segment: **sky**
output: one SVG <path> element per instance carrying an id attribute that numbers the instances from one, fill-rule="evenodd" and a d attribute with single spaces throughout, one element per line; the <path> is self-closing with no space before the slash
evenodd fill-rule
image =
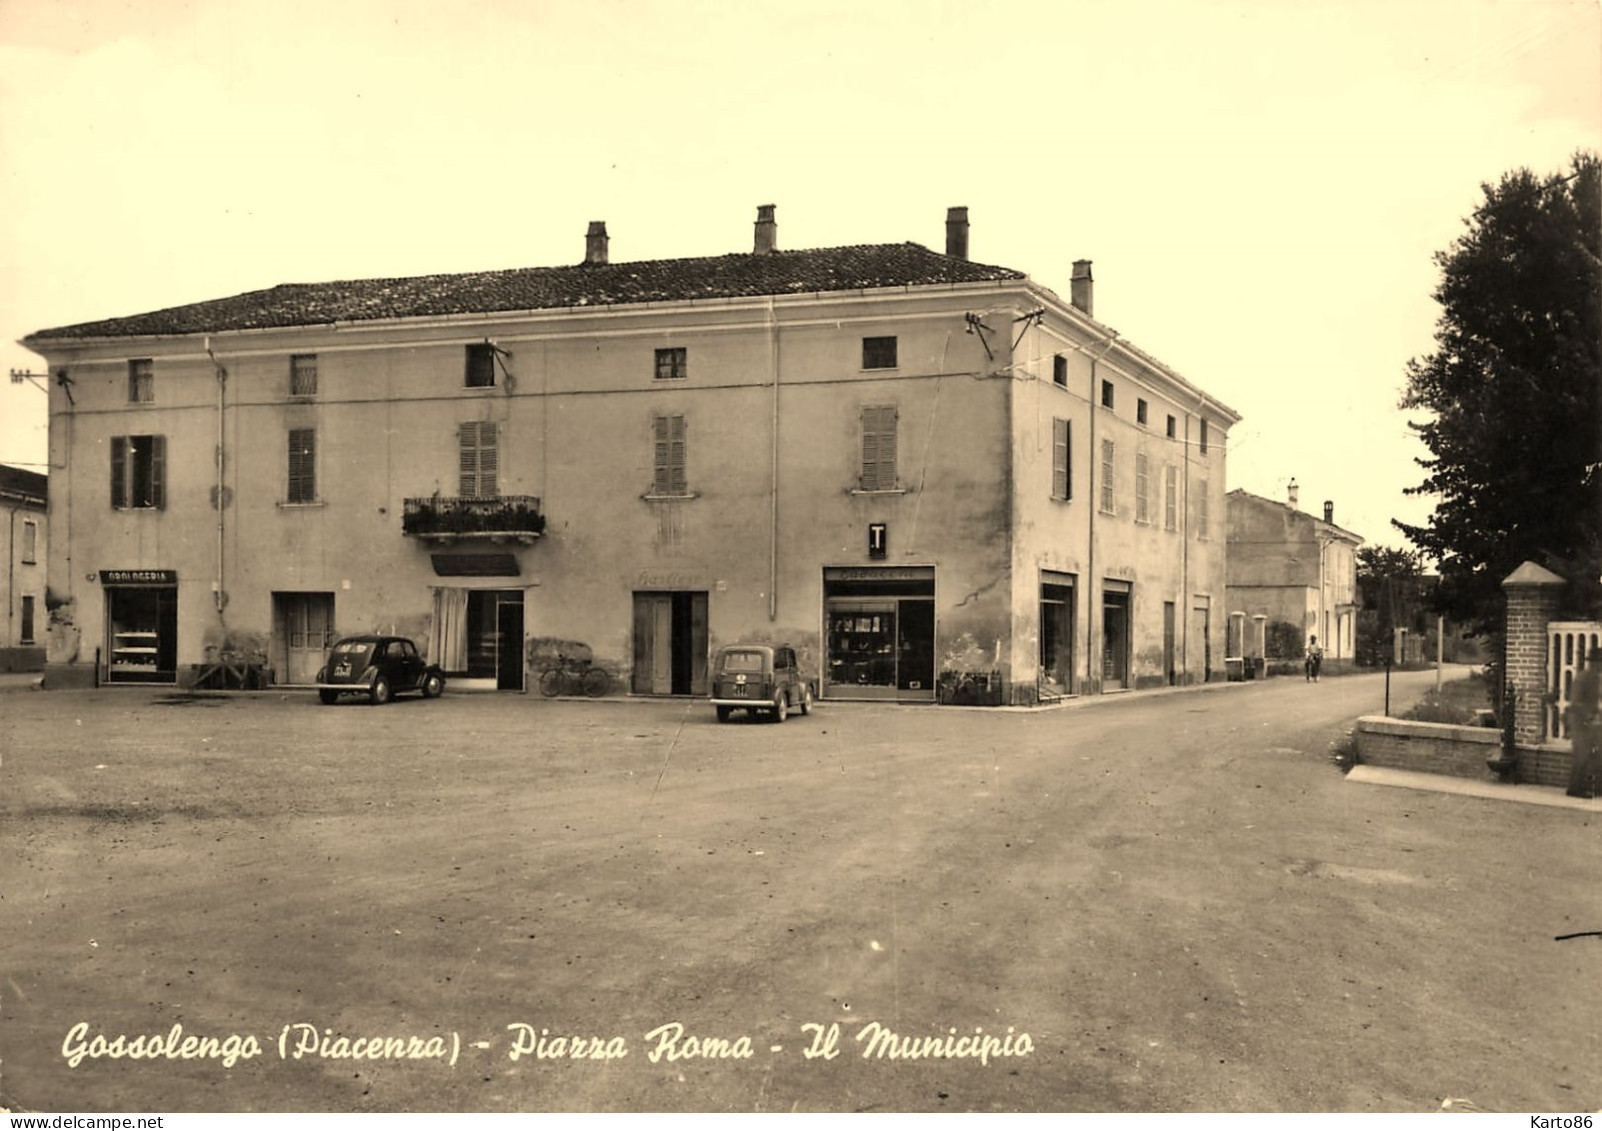
<path id="1" fill-rule="evenodd" d="M 406 0 L 0 0 L 0 349 L 6 369 L 42 370 L 42 360 L 15 342 L 39 329 L 215 298 L 284 283 L 570 264 L 581 261 L 588 222 L 607 221 L 612 262 L 749 251 L 757 204 L 776 203 L 780 248 L 912 241 L 943 251 L 946 207 L 969 207 L 971 259 L 1021 270 L 1066 297 L 1073 260 L 1093 260 L 1096 317 L 1243 416 L 1229 436 L 1227 485 L 1281 500 L 1294 477 L 1304 510 L 1334 501 L 1336 522 L 1377 545 L 1406 545 L 1390 521 L 1425 522 L 1432 501 L 1403 493 L 1425 476 L 1400 398 L 1408 361 L 1433 349 L 1435 253 L 1449 248 L 1482 198 L 1481 185 L 1516 167 L 1556 173 L 1581 149 L 1602 150 L 1602 11 L 1597 0 L 1115 0 L 707 2 L 703 0 L 484 0 L 449 5 Z M 45 396 L 30 383 L 0 383 L 0 462 L 46 470 Z"/>

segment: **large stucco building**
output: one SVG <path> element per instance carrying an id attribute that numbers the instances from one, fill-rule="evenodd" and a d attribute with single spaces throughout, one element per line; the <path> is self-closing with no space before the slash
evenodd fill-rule
<path id="1" fill-rule="evenodd" d="M 308 681 L 333 634 L 380 628 L 414 635 L 463 687 L 522 689 L 555 654 L 593 656 L 632 694 L 704 694 L 710 651 L 737 638 L 790 640 L 819 677 L 822 696 L 926 700 L 957 687 L 1006 703 L 1207 678 L 1222 665 L 1225 447 L 1236 413 L 1093 318 L 1090 263 L 1076 263 L 1069 301 L 1014 270 L 970 261 L 966 209 L 950 210 L 945 255 L 911 243 L 781 251 L 772 206 L 762 207 L 750 251 L 706 258 L 612 263 L 605 224 L 591 224 L 582 263 L 564 267 L 287 286 L 167 310 L 41 331 L 25 340 L 51 368 L 51 463 L 65 469 L 52 513 L 51 587 L 64 602 L 52 627 L 49 684 L 138 681 L 184 682 L 220 650 L 259 658 L 282 684 Z"/>
<path id="2" fill-rule="evenodd" d="M 37 671 L 45 660 L 46 572 L 48 538 L 47 519 L 48 480 L 44 474 L 0 464 L 0 511 L 4 516 L 5 559 L 3 583 L 6 596 L 6 615 L 0 627 L 0 671 Z"/>
<path id="3" fill-rule="evenodd" d="M 1277 636 L 1296 638 L 1290 646 L 1299 655 L 1312 635 L 1318 637 L 1327 659 L 1349 659 L 1355 656 L 1357 611 L 1356 556 L 1363 537 L 1334 524 L 1334 502 L 1324 501 L 1322 518 L 1299 509 L 1299 487 L 1291 480 L 1284 503 L 1236 489 L 1228 493 L 1228 602 L 1232 625 L 1230 648 L 1261 656 L 1262 634 L 1274 639 L 1274 626 L 1291 626 Z"/>

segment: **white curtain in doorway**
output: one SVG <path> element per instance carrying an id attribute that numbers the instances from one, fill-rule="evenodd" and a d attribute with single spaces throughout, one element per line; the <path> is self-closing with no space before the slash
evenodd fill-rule
<path id="1" fill-rule="evenodd" d="M 468 615 L 469 592 L 466 588 L 439 588 L 434 589 L 433 618 L 427 660 L 448 672 L 466 671 L 467 666 Z"/>

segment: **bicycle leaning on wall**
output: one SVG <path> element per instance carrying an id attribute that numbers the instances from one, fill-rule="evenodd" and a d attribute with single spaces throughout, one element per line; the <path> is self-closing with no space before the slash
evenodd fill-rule
<path id="1" fill-rule="evenodd" d="M 539 679 L 539 689 L 544 696 L 554 697 L 563 695 L 594 697 L 603 697 L 611 689 L 611 678 L 605 670 L 594 666 L 593 661 L 559 654 L 556 664 L 543 670 Z"/>

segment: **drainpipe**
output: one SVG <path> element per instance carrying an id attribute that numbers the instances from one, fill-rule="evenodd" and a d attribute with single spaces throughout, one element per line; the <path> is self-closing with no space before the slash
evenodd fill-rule
<path id="1" fill-rule="evenodd" d="M 16 508 L 8 506 L 8 520 L 7 619 L 6 647 L 10 647 L 16 640 L 14 632 L 15 580 L 16 565 L 15 538 Z"/>
<path id="2" fill-rule="evenodd" d="M 203 337 L 203 346 L 215 367 L 217 388 L 216 493 L 217 521 L 216 546 L 216 579 L 214 585 L 214 601 L 220 621 L 226 601 L 224 584 L 225 506 L 224 488 L 225 464 L 225 395 L 227 376 L 226 369 L 211 350 L 208 336 Z"/>
<path id="3" fill-rule="evenodd" d="M 770 361 L 772 392 L 771 421 L 770 512 L 770 573 L 768 614 L 770 622 L 776 621 L 778 610 L 778 574 L 779 502 L 778 498 L 779 480 L 779 340 L 773 296 L 767 296 L 766 309 L 770 348 Z"/>

